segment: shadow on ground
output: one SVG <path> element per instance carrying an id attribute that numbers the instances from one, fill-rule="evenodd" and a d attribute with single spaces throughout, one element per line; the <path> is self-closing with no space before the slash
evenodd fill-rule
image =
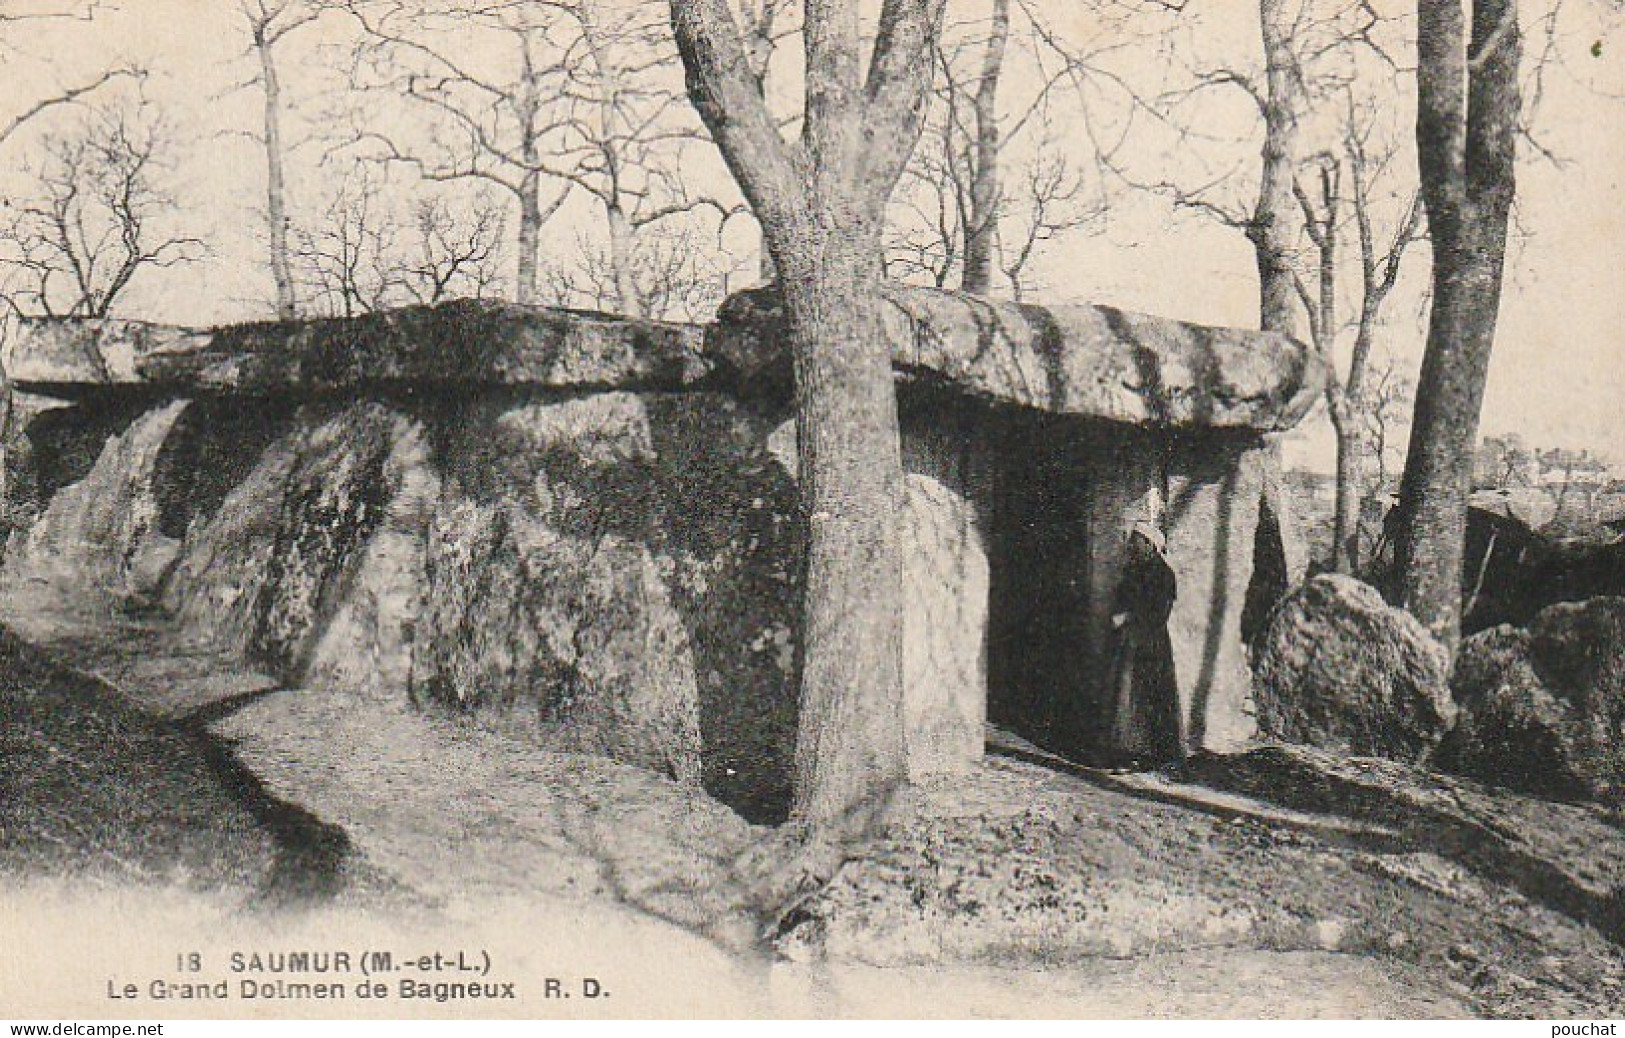
<path id="1" fill-rule="evenodd" d="M 269 794 L 224 741 L 210 732 L 204 720 L 178 726 L 144 713 L 106 684 L 63 669 L 4 631 L 0 634 L 0 789 L 0 863 L 10 872 L 52 875 L 80 873 L 115 881 L 158 882 L 200 889 L 226 888 L 256 902 L 299 903 L 329 898 L 344 886 L 350 845 L 342 832 L 304 811 Z"/>
<path id="2" fill-rule="evenodd" d="M 1242 795 L 1295 810 L 1356 819 L 1397 832 L 1399 847 L 1412 851 L 1427 850 L 1471 871 L 1483 881 L 1513 889 L 1528 899 L 1594 928 L 1615 944 L 1625 943 L 1625 902 L 1620 898 L 1625 872 L 1619 829 L 1600 808 L 1535 800 L 1377 760 L 1354 761 L 1302 748 L 1269 747 L 1232 757 L 1202 757 L 1189 762 L 1174 775 L 1179 782 Z M 1367 848 L 1379 853 L 1386 849 L 1373 843 Z"/>
<path id="3" fill-rule="evenodd" d="M 1575 1016 L 1625 1012 L 1616 905 L 1625 834 L 1606 813 L 1572 805 L 1551 805 L 1391 765 L 1275 748 L 1158 775 L 1112 776 L 1073 766 L 1009 739 L 976 770 L 912 788 L 882 837 L 856 849 L 828 886 L 807 898 L 767 949 L 749 890 L 775 831 L 748 823 L 696 787 L 590 755 L 546 751 L 507 735 L 380 697 L 284 688 L 138 630 L 92 637 L 69 623 L 56 628 L 54 655 L 117 686 L 72 677 L 27 654 L 18 685 L 59 690 L 5 716 L 5 748 L 26 748 L 7 773 L 6 863 L 96 857 L 95 847 L 44 850 L 63 837 L 38 814 L 86 785 L 85 814 L 116 834 L 122 789 L 150 789 L 144 834 L 173 832 L 144 852 L 155 876 L 177 857 L 261 901 L 353 900 L 372 890 L 462 921 L 489 918 L 493 904 L 550 905 L 558 913 L 601 912 L 674 947 L 704 946 L 734 962 L 780 961 L 808 1012 L 853 1012 L 882 974 L 923 993 L 954 977 L 965 1011 L 988 1011 L 1001 997 L 1024 999 L 1034 977 L 1072 992 L 1058 1013 L 1110 1012 L 1099 998 L 1118 961 L 1147 964 L 1146 989 L 1209 1015 L 1364 1013 L 1392 995 L 1393 1015 Z M 88 758 L 110 734 L 91 730 L 74 744 L 40 735 L 80 713 L 156 741 L 105 755 L 130 765 L 86 772 L 56 767 L 52 749 Z M 1224 983 L 1248 986 L 1272 976 L 1299 994 L 1263 1004 Z M 1178 964 L 1205 961 L 1212 989 L 1193 990 Z"/>

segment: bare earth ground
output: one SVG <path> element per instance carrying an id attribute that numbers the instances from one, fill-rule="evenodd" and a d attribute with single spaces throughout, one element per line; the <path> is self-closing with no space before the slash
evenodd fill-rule
<path id="1" fill-rule="evenodd" d="M 1342 1017 L 1357 1016 L 1621 1016 L 1625 993 L 1619 889 L 1625 885 L 1625 836 L 1616 817 L 1595 807 L 1545 804 L 1391 765 L 1276 748 L 1194 765 L 1183 774 L 1118 778 L 1073 768 L 1003 735 L 978 772 L 911 791 L 889 831 L 766 933 L 745 892 L 771 837 L 702 795 L 642 770 L 590 757 L 543 752 L 491 731 L 384 702 L 314 690 L 287 690 L 123 620 L 111 636 L 107 617 L 68 616 L 14 601 L 0 606 L 5 622 L 71 672 L 5 642 L 0 780 L 0 867 L 29 877 L 22 893 L 0 900 L 0 930 L 63 927 L 58 898 L 90 898 L 85 933 L 63 939 L 82 948 L 114 917 L 121 931 L 192 929 L 257 942 L 264 933 L 477 933 L 521 980 L 567 967 L 614 978 L 619 1000 L 592 1007 L 528 1001 L 517 1015 L 630 1014 Z M 9 977 L 0 961 L 0 1003 Z"/>

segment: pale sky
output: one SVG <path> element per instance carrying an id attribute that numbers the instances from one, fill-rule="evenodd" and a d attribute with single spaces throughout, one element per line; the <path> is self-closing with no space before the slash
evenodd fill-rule
<path id="1" fill-rule="evenodd" d="M 1538 124 L 1539 138 L 1562 162 L 1526 161 L 1519 186 L 1521 236 L 1512 255 L 1483 422 L 1487 434 L 1517 429 L 1535 446 L 1589 447 L 1625 463 L 1625 425 L 1618 416 L 1625 389 L 1625 207 L 1620 204 L 1625 163 L 1625 32 L 1592 16 L 1601 0 L 1566 0 L 1559 63 L 1550 66 Z M 184 152 L 176 173 L 177 195 L 188 230 L 212 242 L 205 262 L 176 270 L 148 272 L 129 297 L 129 316 L 179 323 L 208 323 L 264 316 L 269 288 L 254 221 L 264 185 L 262 160 L 253 141 L 224 132 L 253 123 L 258 97 L 252 92 L 220 96 L 248 67 L 232 59 L 243 49 L 229 0 L 125 0 L 125 8 L 90 26 L 56 26 L 25 43 L 34 56 L 0 62 L 0 120 L 5 120 L 53 81 L 69 82 L 117 54 L 153 68 L 145 93 L 171 117 Z M 1256 281 L 1250 248 L 1238 233 L 1174 211 L 1162 198 L 1118 195 L 1099 233 L 1075 234 L 1050 246 L 1036 263 L 1045 288 L 1033 301 L 1097 302 L 1211 323 L 1245 326 L 1256 324 Z M 1202 45 L 1244 64 L 1256 47 L 1256 5 L 1245 0 L 1208 0 L 1215 15 L 1200 24 Z M 1405 281 L 1393 304 L 1384 344 L 1403 358 L 1419 356 L 1426 246 L 1409 256 Z M 319 120 L 315 98 L 342 93 L 342 76 L 301 69 L 287 72 L 289 94 L 304 95 L 306 116 Z M 308 199 L 335 173 L 319 165 L 320 143 L 296 156 L 293 190 Z M 300 61 L 321 60 L 345 32 L 331 15 L 299 36 Z M 1071 0 L 1038 0 L 1037 7 L 1067 28 L 1085 17 Z M 1253 187 L 1252 154 L 1244 143 L 1232 149 L 1242 196 Z M 23 134 L 8 143 L 0 165 L 13 172 L 28 159 L 29 139 Z M 579 210 L 549 231 L 551 241 L 571 241 L 584 218 Z M 1118 62 L 1166 60 L 1150 50 L 1111 58 Z M 1010 77 L 1033 75 L 1018 52 Z M 1388 0 L 1377 6 L 1397 14 L 1411 5 Z M 1540 44 L 1538 23 L 1529 27 L 1532 50 Z M 1309 439 L 1326 441 L 1323 419 Z M 1157 164 L 1157 156 L 1138 156 L 1140 167 Z M 1400 126 L 1411 118 L 1408 110 L 1395 113 Z"/>

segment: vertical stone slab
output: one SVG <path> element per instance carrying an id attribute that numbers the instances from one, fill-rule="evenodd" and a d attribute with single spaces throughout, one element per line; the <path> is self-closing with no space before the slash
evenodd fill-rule
<path id="1" fill-rule="evenodd" d="M 989 606 L 988 526 L 992 509 L 992 449 L 985 431 L 970 414 L 947 408 L 921 407 L 901 417 L 901 444 L 906 493 L 899 520 L 902 525 L 904 612 L 903 653 L 905 740 L 910 778 L 965 772 L 983 756 L 987 715 L 987 649 Z M 794 422 L 784 422 L 768 437 L 767 449 L 792 476 L 796 467 Z"/>
<path id="2" fill-rule="evenodd" d="M 902 443 L 906 496 L 901 518 L 904 544 L 904 615 L 903 668 L 907 756 L 911 777 L 960 772 L 973 767 L 983 754 L 987 708 L 987 655 L 989 580 L 987 533 L 991 486 L 991 451 L 984 435 L 968 417 L 934 413 L 913 416 L 903 422 Z"/>
<path id="3" fill-rule="evenodd" d="M 181 631 L 221 652 L 247 658 L 258 618 L 257 606 L 272 565 L 286 487 L 298 463 L 308 415 L 261 453 L 244 479 L 227 492 L 212 514 L 193 522 L 185 535 L 181 553 L 163 591 L 163 605 L 175 618 Z"/>
<path id="4" fill-rule="evenodd" d="M 378 529 L 361 549 L 345 594 L 324 629 L 312 632 L 317 637 L 305 678 L 306 685 L 368 693 L 380 699 L 402 698 L 412 685 L 412 649 L 423 610 L 428 527 L 439 501 L 442 486 L 420 424 L 398 418 L 390 452 L 384 463 L 383 480 L 393 491 Z"/>
<path id="5" fill-rule="evenodd" d="M 647 398 L 618 391 L 562 401 L 528 401 L 498 412 L 478 411 L 449 433 L 441 450 L 443 489 L 429 524 L 421 637 L 414 638 L 411 664 L 413 696 L 484 717 L 561 750 L 598 753 L 656 769 L 683 783 L 702 780 L 701 714 L 693 647 L 674 595 L 680 564 L 662 538 L 659 473 Z"/>
<path id="6" fill-rule="evenodd" d="M 1248 437 L 1200 436 L 1173 439 L 1168 452 L 1167 505 L 1167 555 L 1178 582 L 1170 629 L 1187 751 L 1230 752 L 1257 733 L 1251 694 L 1251 680 L 1242 639 L 1242 617 L 1252 574 L 1254 545 L 1269 450 Z"/>
<path id="7" fill-rule="evenodd" d="M 313 411 L 286 480 L 280 485 L 279 507 L 263 582 L 253 603 L 253 625 L 247 648 L 249 660 L 290 682 L 305 682 L 317 643 L 337 609 L 349 597 L 356 568 L 385 517 L 388 503 L 398 488 L 389 484 L 388 460 L 404 430 L 399 414 L 384 404 L 368 401 L 347 404 L 328 414 Z"/>
<path id="8" fill-rule="evenodd" d="M 160 567 L 173 559 L 174 544 L 157 532 L 158 509 L 154 494 L 154 476 L 158 455 L 175 423 L 189 402 L 176 399 L 154 407 L 102 442 L 94 463 L 82 477 L 54 494 L 32 526 L 14 536 L 6 554 L 3 579 L 11 587 L 30 587 L 60 603 L 96 607 L 104 597 L 119 599 L 148 590 L 143 575 L 148 554 L 168 555 Z"/>

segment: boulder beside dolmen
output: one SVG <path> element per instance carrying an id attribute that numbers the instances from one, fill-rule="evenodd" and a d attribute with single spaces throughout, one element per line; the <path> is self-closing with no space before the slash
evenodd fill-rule
<path id="1" fill-rule="evenodd" d="M 1565 800 L 1618 800 L 1625 787 L 1625 597 L 1607 596 L 1546 607 L 1525 629 L 1504 624 L 1465 639 L 1458 653 L 1452 684 L 1463 715 L 1441 749 L 1441 764 L 1457 772 L 1539 796 Z"/>
<path id="2" fill-rule="evenodd" d="M 1322 574 L 1295 589 L 1277 606 L 1254 659 L 1256 694 L 1262 728 L 1271 737 L 1364 756 L 1381 756 L 1420 763 L 1430 758 L 1457 720 L 1457 707 L 1450 688 L 1449 652 L 1411 614 L 1386 603 L 1376 589 L 1344 574 Z"/>

